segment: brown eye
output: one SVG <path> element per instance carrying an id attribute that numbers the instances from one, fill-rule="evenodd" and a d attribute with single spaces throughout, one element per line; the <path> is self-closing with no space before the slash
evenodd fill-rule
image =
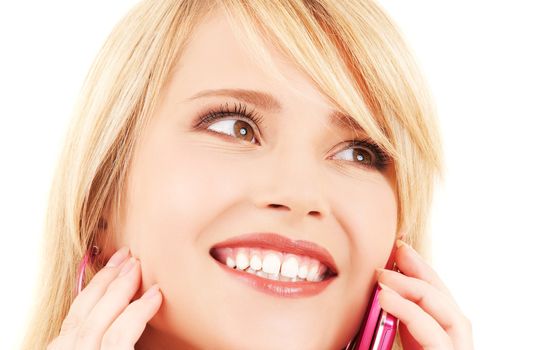
<path id="1" fill-rule="evenodd" d="M 249 123 L 239 119 L 227 119 L 212 123 L 207 129 L 210 129 L 217 125 L 219 130 L 212 130 L 214 131 L 229 135 L 248 142 L 253 142 L 254 138 L 254 130 Z"/>
<path id="2" fill-rule="evenodd" d="M 247 123 L 241 120 L 237 120 L 235 124 L 234 125 L 234 133 L 240 137 L 242 137 L 247 141 L 251 141 L 254 137 L 254 131 L 251 126 Z"/>
<path id="3" fill-rule="evenodd" d="M 365 163 L 369 165 L 373 164 L 374 158 L 370 152 L 361 149 L 355 148 L 352 156 L 354 160 L 358 160 L 361 163 Z"/>
<path id="4" fill-rule="evenodd" d="M 351 146 L 336 154 L 342 154 L 345 156 L 337 157 L 335 158 L 350 161 L 356 163 L 361 163 L 358 165 L 368 167 L 373 167 L 377 165 L 378 159 L 376 155 L 372 151 L 365 148 L 356 146 L 352 147 L 354 144 L 348 146 Z"/>

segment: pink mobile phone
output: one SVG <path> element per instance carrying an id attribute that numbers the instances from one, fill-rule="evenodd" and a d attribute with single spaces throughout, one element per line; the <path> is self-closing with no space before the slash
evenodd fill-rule
<path id="1" fill-rule="evenodd" d="M 377 284 L 368 304 L 367 310 L 360 326 L 359 331 L 353 339 L 348 344 L 345 350 L 391 350 L 398 326 L 398 322 L 397 318 L 383 310 L 380 306 L 378 300 L 379 293 L 381 290 L 380 286 Z M 385 267 L 387 269 L 398 270 L 394 261 L 395 246 L 392 251 Z"/>

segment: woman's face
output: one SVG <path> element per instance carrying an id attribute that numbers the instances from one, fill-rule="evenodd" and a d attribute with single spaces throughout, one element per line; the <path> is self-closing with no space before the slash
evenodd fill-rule
<path id="1" fill-rule="evenodd" d="M 197 29 L 164 88 L 161 101 L 137 146 L 130 169 L 125 217 L 119 230 L 116 245 L 127 245 L 142 264 L 142 285 L 139 295 L 152 284 L 159 283 L 164 299 L 159 311 L 150 322 L 137 346 L 143 347 L 221 349 L 330 349 L 345 345 L 359 324 L 375 279 L 374 268 L 384 266 L 393 243 L 396 230 L 397 208 L 392 163 L 383 169 L 369 167 L 354 154 L 370 156 L 361 146 L 351 146 L 346 143 L 359 135 L 347 127 L 331 124 L 332 107 L 308 78 L 270 47 L 270 51 L 289 84 L 279 83 L 257 66 L 242 48 L 222 16 L 213 16 Z M 320 293 L 308 296 L 290 297 L 272 295 L 253 288 L 225 271 L 208 252 L 213 245 L 233 237 L 254 232 L 273 232 L 293 240 L 310 241 L 324 248 L 335 260 L 338 276 Z M 237 113 L 229 114 L 198 127 L 193 127 L 207 111 L 227 104 L 229 111 L 236 105 L 263 116 L 263 124 L 257 124 Z M 229 92 L 193 97 L 217 89 L 255 90 L 271 95 L 280 105 L 279 110 L 268 98 L 253 102 L 254 93 L 231 96 Z"/>

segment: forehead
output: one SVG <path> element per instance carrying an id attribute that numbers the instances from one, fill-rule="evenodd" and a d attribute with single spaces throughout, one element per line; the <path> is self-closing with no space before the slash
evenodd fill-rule
<path id="1" fill-rule="evenodd" d="M 186 85 L 192 85 L 196 91 L 214 87 L 234 87 L 235 83 L 239 83 L 242 88 L 248 88 L 252 90 L 281 90 L 284 86 L 264 69 L 254 59 L 247 50 L 252 48 L 246 46 L 253 44 L 245 42 L 246 38 L 242 37 L 237 37 L 225 16 L 222 12 L 216 11 L 205 18 L 194 30 L 175 67 L 175 74 L 185 78 Z M 309 78 L 301 72 L 290 62 L 273 46 L 269 43 L 265 43 L 265 47 L 276 64 L 276 69 L 290 86 L 283 90 L 292 90 L 300 93 L 301 97 L 306 99 L 310 102 L 324 107 L 328 107 L 327 101 L 316 91 Z"/>

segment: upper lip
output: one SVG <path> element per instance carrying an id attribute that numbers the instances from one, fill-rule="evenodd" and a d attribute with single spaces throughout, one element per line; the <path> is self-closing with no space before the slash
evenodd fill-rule
<path id="1" fill-rule="evenodd" d="M 302 240 L 292 240 L 282 235 L 275 233 L 268 232 L 266 233 L 250 233 L 230 238 L 213 246 L 212 249 L 227 247 L 255 247 L 280 251 L 286 253 L 290 253 L 307 256 L 317 259 L 335 274 L 339 274 L 333 258 L 329 252 L 324 248 L 313 242 Z"/>

